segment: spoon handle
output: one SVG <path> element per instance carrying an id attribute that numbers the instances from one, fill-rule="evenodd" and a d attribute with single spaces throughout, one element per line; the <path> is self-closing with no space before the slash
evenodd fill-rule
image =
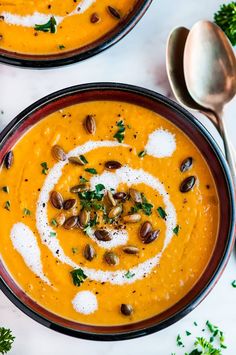
<path id="1" fill-rule="evenodd" d="M 227 161 L 230 169 L 234 185 L 236 188 L 236 168 L 234 156 L 233 152 L 232 145 L 230 145 L 230 139 L 227 130 L 226 126 L 225 121 L 222 117 L 222 114 L 217 114 L 219 125 L 221 135 L 223 140 L 226 158 Z"/>

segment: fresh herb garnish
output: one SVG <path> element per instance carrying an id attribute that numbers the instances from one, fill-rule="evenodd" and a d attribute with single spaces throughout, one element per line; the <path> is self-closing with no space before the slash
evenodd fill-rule
<path id="1" fill-rule="evenodd" d="M 73 254 L 77 254 L 78 252 L 78 248 L 74 247 L 72 247 L 72 252 Z"/>
<path id="2" fill-rule="evenodd" d="M 51 221 L 51 225 L 56 226 L 58 226 L 56 219 L 52 219 Z"/>
<path id="3" fill-rule="evenodd" d="M 72 277 L 73 283 L 74 285 L 79 287 L 84 281 L 87 277 L 84 273 L 82 269 L 80 268 L 78 269 L 73 270 L 70 272 Z"/>
<path id="4" fill-rule="evenodd" d="M 43 169 L 42 170 L 42 174 L 47 175 L 49 169 L 47 163 L 48 162 L 43 162 L 42 161 L 41 166 Z"/>
<path id="5" fill-rule="evenodd" d="M 0 327 L 0 354 L 5 354 L 9 351 L 11 350 L 12 346 L 13 343 L 15 338 L 12 334 L 12 331 L 9 329 L 3 328 L 5 327 Z"/>
<path id="6" fill-rule="evenodd" d="M 97 173 L 96 169 L 92 168 L 86 168 L 85 171 L 90 173 L 91 174 L 96 175 Z"/>
<path id="7" fill-rule="evenodd" d="M 142 195 L 142 202 L 138 203 L 134 203 L 136 204 L 132 207 L 131 208 L 131 214 L 136 213 L 140 210 L 142 210 L 144 214 L 148 216 L 152 214 L 152 211 L 153 205 L 148 202 L 144 194 L 142 192 L 141 197 Z"/>
<path id="8" fill-rule="evenodd" d="M 142 158 L 143 157 L 147 154 L 146 153 L 145 151 L 141 151 L 138 153 L 138 157 Z"/>
<path id="9" fill-rule="evenodd" d="M 135 276 L 135 273 L 131 273 L 129 270 L 125 275 L 126 278 L 129 279 L 130 279 Z"/>
<path id="10" fill-rule="evenodd" d="M 234 280 L 233 280 L 231 284 L 233 288 L 236 288 L 236 279 Z"/>
<path id="11" fill-rule="evenodd" d="M 217 25 L 223 30 L 231 42 L 233 46 L 236 45 L 236 3 L 234 0 L 232 3 L 226 4 L 221 5 L 221 6 L 218 12 L 214 14 L 214 20 Z"/>
<path id="12" fill-rule="evenodd" d="M 87 164 L 88 164 L 88 162 L 84 155 L 80 155 L 79 157 L 84 164 L 84 165 Z"/>
<path id="13" fill-rule="evenodd" d="M 85 183 L 89 181 L 85 178 L 83 177 L 82 177 L 80 177 L 80 183 Z"/>
<path id="14" fill-rule="evenodd" d="M 10 200 L 6 201 L 4 207 L 6 210 L 10 211 L 11 205 L 10 201 L 8 201 Z"/>
<path id="15" fill-rule="evenodd" d="M 47 23 L 38 25 L 39 24 L 35 24 L 34 30 L 35 29 L 37 31 L 47 32 L 54 33 L 56 32 L 57 24 L 56 20 L 54 16 L 52 16 Z"/>
<path id="16" fill-rule="evenodd" d="M 3 186 L 2 189 L 3 192 L 8 193 L 9 193 L 9 187 L 7 186 Z"/>
<path id="17" fill-rule="evenodd" d="M 190 333 L 187 329 L 185 333 L 186 333 L 186 336 L 190 336 L 191 335 L 191 331 Z"/>
<path id="18" fill-rule="evenodd" d="M 175 225 L 177 226 L 173 229 L 173 233 L 176 235 L 180 234 L 179 233 L 180 227 L 179 225 Z"/>
<path id="19" fill-rule="evenodd" d="M 122 143 L 124 139 L 125 126 L 123 121 L 122 120 L 118 122 L 116 123 L 118 124 L 116 124 L 118 128 L 118 130 L 113 137 L 114 138 L 116 138 L 120 144 L 121 143 Z"/>
<path id="20" fill-rule="evenodd" d="M 167 215 L 165 211 L 162 207 L 158 207 L 157 210 L 157 211 L 159 215 L 162 219 L 165 219 Z"/>
<path id="21" fill-rule="evenodd" d="M 176 342 L 177 346 L 182 347 L 184 347 L 184 345 L 181 337 L 178 333 L 176 340 Z"/>
<path id="22" fill-rule="evenodd" d="M 198 326 L 197 322 L 195 320 L 193 324 L 196 326 Z"/>
<path id="23" fill-rule="evenodd" d="M 65 46 L 61 44 L 62 45 L 58 45 L 58 48 L 61 50 L 65 49 Z"/>
<path id="24" fill-rule="evenodd" d="M 25 208 L 24 209 L 23 211 L 24 215 L 28 216 L 31 215 L 31 211 L 29 209 Z"/>
<path id="25" fill-rule="evenodd" d="M 57 233 L 55 232 L 50 232 L 50 237 L 56 237 L 57 235 Z"/>

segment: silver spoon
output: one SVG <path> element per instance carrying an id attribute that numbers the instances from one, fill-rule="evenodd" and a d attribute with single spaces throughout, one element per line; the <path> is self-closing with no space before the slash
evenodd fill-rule
<path id="1" fill-rule="evenodd" d="M 228 39 L 222 30 L 216 25 L 208 21 L 199 21 L 192 28 L 187 38 L 184 53 L 184 75 L 186 82 L 187 88 L 194 101 L 213 112 L 217 118 L 219 124 L 219 128 L 223 139 L 226 156 L 235 185 L 236 187 L 236 172 L 232 150 L 229 144 L 229 139 L 225 124 L 223 117 L 223 111 L 224 105 L 232 99 L 236 93 L 236 59 L 231 45 Z"/>

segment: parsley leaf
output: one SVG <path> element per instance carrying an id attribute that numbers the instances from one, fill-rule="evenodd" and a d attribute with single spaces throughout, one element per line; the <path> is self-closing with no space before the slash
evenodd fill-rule
<path id="1" fill-rule="evenodd" d="M 49 169 L 47 163 L 48 162 L 43 162 L 42 161 L 41 166 L 43 169 L 42 170 L 42 174 L 47 175 Z"/>
<path id="2" fill-rule="evenodd" d="M 83 164 L 84 162 L 84 165 L 88 164 L 88 162 L 84 155 L 80 155 L 79 157 L 82 162 Z"/>
<path id="3" fill-rule="evenodd" d="M 135 276 L 135 273 L 131 273 L 129 270 L 125 275 L 126 278 L 129 279 L 130 279 Z"/>
<path id="4" fill-rule="evenodd" d="M 47 32 L 54 33 L 56 32 L 57 24 L 56 20 L 54 16 L 52 16 L 47 23 L 39 25 L 37 24 L 35 24 L 34 29 L 37 31 Z"/>
<path id="5" fill-rule="evenodd" d="M 91 174 L 96 175 L 97 173 L 96 169 L 92 168 L 86 168 L 85 171 L 90 173 Z"/>
<path id="6" fill-rule="evenodd" d="M 184 347 L 184 345 L 181 337 L 178 333 L 176 340 L 176 342 L 177 346 L 182 347 Z"/>
<path id="7" fill-rule="evenodd" d="M 236 279 L 234 280 L 233 280 L 231 284 L 233 288 L 236 288 Z"/>
<path id="8" fill-rule="evenodd" d="M 162 219 L 165 219 L 167 215 L 165 211 L 162 207 L 158 207 L 157 210 L 157 211 L 159 215 Z"/>
<path id="9" fill-rule="evenodd" d="M 72 270 L 70 273 L 72 277 L 73 283 L 74 285 L 79 287 L 84 281 L 87 277 L 84 273 L 82 269 L 80 268 L 78 269 Z"/>
<path id="10" fill-rule="evenodd" d="M 173 229 L 173 233 L 176 235 L 180 234 L 179 233 L 180 227 L 179 225 L 175 225 L 177 226 Z"/>
<path id="11" fill-rule="evenodd" d="M 57 235 L 57 233 L 55 232 L 50 232 L 50 237 L 56 237 Z"/>
<path id="12" fill-rule="evenodd" d="M 117 122 L 117 124 L 116 124 L 118 128 L 118 130 L 113 137 L 114 138 L 116 138 L 120 144 L 121 143 L 122 143 L 124 139 L 125 127 L 124 123 L 121 119 L 121 121 Z"/>

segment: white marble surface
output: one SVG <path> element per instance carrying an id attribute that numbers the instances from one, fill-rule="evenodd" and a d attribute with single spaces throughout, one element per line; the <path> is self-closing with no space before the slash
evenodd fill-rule
<path id="1" fill-rule="evenodd" d="M 199 19 L 211 19 L 214 12 L 224 0 L 179 0 L 175 2 L 171 0 L 155 0 L 145 16 L 132 32 L 117 45 L 97 56 L 84 62 L 63 68 L 41 71 L 20 69 L 0 64 L 0 130 L 4 127 L 15 115 L 31 103 L 47 94 L 64 87 L 81 83 L 100 81 L 115 81 L 140 85 L 167 95 L 171 95 L 165 72 L 165 44 L 169 32 L 174 26 L 184 25 L 189 27 Z M 235 304 L 236 296 L 236 290 L 231 285 L 232 280 L 236 278 L 236 257 L 234 253 L 219 282 L 209 296 L 195 310 L 182 320 L 168 328 L 158 333 L 131 341 L 105 343 L 80 340 L 59 334 L 40 325 L 29 318 L 17 309 L 4 295 L 0 292 L 0 326 L 11 327 L 16 337 L 14 346 L 10 354 L 15 355 L 63 355 L 67 354 L 94 355 L 141 355 L 145 354 L 154 355 L 170 355 L 172 351 L 182 355 L 189 347 L 176 351 L 175 340 L 177 334 L 194 328 L 193 321 L 198 321 L 199 325 L 197 335 L 201 335 L 201 328 L 207 319 L 219 325 L 225 332 L 228 349 L 223 352 L 227 355 L 234 355 L 236 351 L 236 308 Z M 226 113 L 231 137 L 236 147 L 236 122 L 235 117 L 236 101 L 227 106 Z M 210 123 L 200 117 L 210 130 L 218 137 Z M 187 341 L 191 343 L 191 338 Z"/>

